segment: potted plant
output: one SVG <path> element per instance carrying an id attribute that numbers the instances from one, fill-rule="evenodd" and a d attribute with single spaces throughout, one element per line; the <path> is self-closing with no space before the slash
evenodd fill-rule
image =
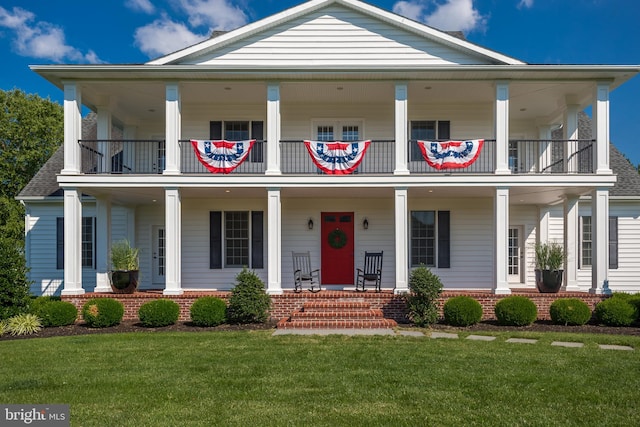
<path id="1" fill-rule="evenodd" d="M 548 243 L 537 243 L 535 247 L 535 271 L 536 285 L 540 293 L 557 293 L 562 285 L 563 277 L 563 268 L 565 255 L 563 246 L 556 242 L 550 242 Z"/>
<path id="2" fill-rule="evenodd" d="M 110 273 L 111 286 L 114 293 L 133 293 L 136 289 L 138 284 L 139 270 L 138 248 L 131 247 L 129 241 L 125 239 L 114 243 L 111 249 L 111 261 L 113 269 Z"/>

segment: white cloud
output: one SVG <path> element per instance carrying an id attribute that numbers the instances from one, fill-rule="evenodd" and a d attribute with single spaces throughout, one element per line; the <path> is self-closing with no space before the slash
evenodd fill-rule
<path id="1" fill-rule="evenodd" d="M 19 7 L 15 7 L 10 11 L 0 7 L 0 27 L 4 27 L 13 31 L 12 44 L 15 51 L 21 56 L 51 60 L 55 62 L 71 61 L 75 62 L 98 63 L 102 62 L 92 50 L 85 54 L 79 50 L 67 44 L 63 29 L 50 23 L 42 21 L 36 21 L 33 13 Z"/>
<path id="2" fill-rule="evenodd" d="M 520 0 L 519 5 L 518 3 L 518 8 L 530 8 L 533 6 L 534 0 Z"/>
<path id="3" fill-rule="evenodd" d="M 136 11 L 140 11 L 149 14 L 153 14 L 155 11 L 155 7 L 150 0 L 128 0 L 125 2 L 125 6 L 132 10 Z"/>
<path id="4" fill-rule="evenodd" d="M 480 29 L 486 24 L 486 18 L 481 15 L 478 10 L 474 8 L 473 0 L 444 0 L 444 2 L 439 2 L 435 0 L 413 0 L 397 2 L 394 6 L 393 11 L 408 18 L 423 22 L 433 27 L 446 31 L 461 31 L 468 32 Z M 427 10 L 430 5 L 435 7 L 430 14 Z M 522 0 L 525 1 L 533 1 L 531 0 Z"/>
<path id="5" fill-rule="evenodd" d="M 140 50 L 151 57 L 160 56 L 179 50 L 199 42 L 208 37 L 208 34 L 200 35 L 191 32 L 184 24 L 171 21 L 166 16 L 138 29 L 135 32 L 134 37 L 136 45 L 140 48 Z"/>
<path id="6" fill-rule="evenodd" d="M 189 17 L 189 22 L 193 27 L 204 26 L 208 26 L 210 30 L 229 30 L 237 28 L 246 24 L 248 20 L 247 16 L 239 7 L 231 5 L 228 0 L 179 0 L 180 7 L 186 12 Z"/>

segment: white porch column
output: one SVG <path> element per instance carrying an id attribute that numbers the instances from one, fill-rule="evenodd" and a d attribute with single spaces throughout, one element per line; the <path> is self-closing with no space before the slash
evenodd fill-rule
<path id="1" fill-rule="evenodd" d="M 496 159 L 496 174 L 511 174 L 508 162 L 509 136 L 509 82 L 503 81 L 499 81 L 495 83 L 496 90 L 495 111 Z"/>
<path id="2" fill-rule="evenodd" d="M 393 293 L 397 294 L 408 293 L 409 289 L 408 270 L 409 270 L 408 247 L 408 189 L 404 187 L 395 188 L 395 247 L 396 263 L 395 267 L 396 273 L 396 286 Z"/>
<path id="3" fill-rule="evenodd" d="M 539 140 L 538 171 L 540 173 L 550 173 L 551 171 L 550 166 L 553 162 L 552 157 L 552 143 L 550 142 L 552 137 L 552 133 L 551 126 L 547 124 L 538 126 L 539 136 Z"/>
<path id="4" fill-rule="evenodd" d="M 62 291 L 62 295 L 80 295 L 86 293 L 82 286 L 82 257 L 81 253 L 82 241 L 82 206 L 80 196 L 80 191 L 76 188 L 64 188 L 64 287 Z"/>
<path id="5" fill-rule="evenodd" d="M 563 137 L 566 140 L 565 145 L 566 172 L 571 173 L 579 173 L 579 165 L 577 153 L 579 148 L 577 139 L 579 139 L 578 130 L 578 118 L 579 106 L 575 104 L 570 104 L 571 100 L 569 98 L 568 100 L 564 116 Z"/>
<path id="6" fill-rule="evenodd" d="M 82 137 L 82 122 L 81 111 L 82 107 L 81 96 L 81 91 L 75 82 L 64 82 L 64 167 L 61 172 L 62 175 L 75 174 L 81 172 L 81 150 L 78 142 Z"/>
<path id="7" fill-rule="evenodd" d="M 606 188 L 598 188 L 592 192 L 592 217 L 591 221 L 592 225 L 592 285 L 589 292 L 595 294 L 610 294 L 611 292 L 608 286 L 609 237 L 609 190 Z"/>
<path id="8" fill-rule="evenodd" d="M 268 188 L 268 224 L 267 228 L 268 252 L 268 284 L 267 293 L 270 295 L 278 295 L 283 294 L 282 286 L 281 267 L 282 258 L 281 237 L 282 224 L 281 203 L 281 195 L 280 188 Z"/>
<path id="9" fill-rule="evenodd" d="M 610 127 L 609 116 L 609 96 L 610 86 L 609 82 L 598 82 L 596 86 L 596 90 L 594 103 L 592 107 L 593 120 L 592 121 L 592 135 L 594 136 L 596 147 L 593 148 L 594 167 L 596 174 L 611 174 L 609 159 L 609 136 Z"/>
<path id="10" fill-rule="evenodd" d="M 538 216 L 539 220 L 538 227 L 536 235 L 536 243 L 544 243 L 548 242 L 550 213 L 546 206 L 545 207 L 539 206 L 538 209 Z"/>
<path id="11" fill-rule="evenodd" d="M 165 188 L 165 209 L 166 259 L 166 282 L 163 294 L 168 295 L 180 295 L 184 293 L 181 286 L 181 264 L 182 260 L 181 253 L 181 197 L 179 188 Z"/>
<path id="12" fill-rule="evenodd" d="M 509 187 L 497 187 L 494 202 L 495 253 L 495 267 L 494 280 L 495 286 L 493 290 L 494 294 L 512 294 L 508 284 L 508 259 L 509 203 Z"/>
<path id="13" fill-rule="evenodd" d="M 96 200 L 96 285 L 95 292 L 111 292 L 110 283 L 108 273 L 111 269 L 110 259 L 111 237 L 111 200 L 107 197 L 98 197 Z"/>
<path id="14" fill-rule="evenodd" d="M 111 113 L 108 107 L 104 106 L 97 106 L 97 121 L 96 134 L 98 142 L 97 145 L 97 151 L 102 155 L 98 159 L 97 167 L 99 173 L 110 173 L 111 171 L 111 135 L 112 122 Z"/>
<path id="15" fill-rule="evenodd" d="M 409 175 L 409 170 L 407 166 L 408 150 L 408 134 L 407 130 L 408 126 L 408 87 L 406 83 L 396 83 L 395 88 L 395 149 L 396 163 L 394 173 L 396 175 Z"/>
<path id="16" fill-rule="evenodd" d="M 267 90 L 267 145 L 267 164 L 266 175 L 281 175 L 280 143 L 281 127 L 280 102 L 280 84 L 276 82 L 268 83 Z"/>
<path id="17" fill-rule="evenodd" d="M 579 196 L 572 195 L 565 198 L 563 203 L 564 213 L 564 247 L 565 253 L 563 290 L 570 291 L 580 291 L 578 284 L 578 258 L 579 254 L 578 247 L 579 241 L 578 237 L 579 219 L 579 211 L 578 206 Z"/>
<path id="18" fill-rule="evenodd" d="M 165 157 L 165 167 L 164 174 L 174 175 L 180 173 L 180 165 L 181 161 L 179 140 L 181 135 L 181 107 L 180 92 L 178 83 L 167 83 L 166 88 L 165 113 L 166 117 L 165 142 L 166 146 Z"/>

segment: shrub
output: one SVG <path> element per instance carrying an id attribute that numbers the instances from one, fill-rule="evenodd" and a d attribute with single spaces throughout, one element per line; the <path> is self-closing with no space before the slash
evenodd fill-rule
<path id="1" fill-rule="evenodd" d="M 180 312 L 180 306 L 175 302 L 168 299 L 157 299 L 159 300 L 150 301 L 143 304 L 138 311 L 138 317 L 143 325 L 149 327 L 161 327 L 175 324 L 178 320 Z"/>
<path id="2" fill-rule="evenodd" d="M 77 309 L 71 302 L 51 300 L 50 301 L 40 306 L 38 310 L 35 314 L 42 320 L 42 325 L 45 327 L 53 327 L 70 325 L 76 322 L 78 311 Z"/>
<path id="3" fill-rule="evenodd" d="M 82 314 L 83 318 L 89 327 L 96 328 L 102 328 L 117 325 L 121 322 L 124 314 L 124 308 L 123 304 L 116 300 L 111 298 L 93 298 L 86 302 L 82 309 Z"/>
<path id="4" fill-rule="evenodd" d="M 0 336 L 1 336 L 8 332 L 8 319 L 2 319 L 4 320 L 0 320 Z"/>
<path id="5" fill-rule="evenodd" d="M 590 319 L 592 314 L 590 309 L 586 303 L 577 298 L 562 298 L 554 301 L 550 307 L 550 314 L 553 324 L 570 325 L 585 325 Z"/>
<path id="6" fill-rule="evenodd" d="M 532 324 L 537 318 L 537 307 L 530 299 L 522 296 L 510 296 L 497 301 L 495 308 L 495 314 L 499 324 L 507 326 L 526 326 Z"/>
<path id="7" fill-rule="evenodd" d="M 410 293 L 405 296 L 410 319 L 418 326 L 423 327 L 436 322 L 438 317 L 438 298 L 442 292 L 443 286 L 438 276 L 433 273 L 427 267 L 421 266 L 412 271 L 410 276 L 409 283 Z"/>
<path id="8" fill-rule="evenodd" d="M 192 322 L 196 325 L 205 327 L 216 326 L 224 323 L 227 307 L 225 301 L 216 297 L 207 296 L 205 297 L 201 297 L 195 300 L 190 309 L 190 315 Z"/>
<path id="9" fill-rule="evenodd" d="M 640 320 L 640 294 L 633 294 L 629 300 L 628 301 L 630 304 L 636 308 L 637 319 L 635 320 Z"/>
<path id="10" fill-rule="evenodd" d="M 27 311 L 30 298 L 29 291 L 30 283 L 27 278 L 27 274 L 28 270 L 22 248 L 22 244 L 0 235 L 0 320 L 9 318 Z"/>
<path id="11" fill-rule="evenodd" d="M 270 307 L 271 301 L 270 297 L 266 294 L 263 283 L 255 273 L 245 268 L 236 276 L 236 284 L 231 293 L 229 300 L 228 313 L 227 318 L 232 323 L 260 323 L 265 322 L 268 318 L 268 311 Z"/>
<path id="12" fill-rule="evenodd" d="M 609 326 L 628 326 L 632 324 L 637 317 L 637 308 L 629 302 L 627 298 L 612 297 L 597 304 L 594 311 L 595 319 L 600 323 Z"/>
<path id="13" fill-rule="evenodd" d="M 446 323 L 455 326 L 469 326 L 478 323 L 482 318 L 483 310 L 481 305 L 478 301 L 471 297 L 465 296 L 458 296 L 448 299 L 443 307 L 444 319 Z"/>
<path id="14" fill-rule="evenodd" d="M 58 296 L 40 296 L 31 299 L 29 305 L 28 312 L 34 314 L 39 315 L 40 309 L 46 304 L 53 301 L 61 301 L 61 298 Z"/>
<path id="15" fill-rule="evenodd" d="M 42 329 L 42 325 L 40 319 L 36 315 L 32 314 L 23 313 L 15 316 L 7 320 L 7 330 L 10 334 L 15 336 L 20 335 L 29 335 L 37 332 Z"/>

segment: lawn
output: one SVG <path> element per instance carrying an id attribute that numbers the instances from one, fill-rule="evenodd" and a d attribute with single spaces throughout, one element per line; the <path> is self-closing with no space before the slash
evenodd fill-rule
<path id="1" fill-rule="evenodd" d="M 527 334 L 501 333 L 494 342 L 406 337 L 332 336 L 271 336 L 269 331 L 172 333 L 158 332 L 74 336 L 0 342 L 0 403 L 70 403 L 72 426 L 152 426 L 217 425 L 260 426 L 281 425 L 369 426 L 530 425 L 637 425 L 640 396 L 640 337 L 575 334 L 538 334 L 538 344 L 516 344 L 504 342 L 507 337 Z M 632 345 L 636 351 L 600 350 L 595 342 Z M 551 347 L 552 340 L 585 341 L 585 348 Z"/>

